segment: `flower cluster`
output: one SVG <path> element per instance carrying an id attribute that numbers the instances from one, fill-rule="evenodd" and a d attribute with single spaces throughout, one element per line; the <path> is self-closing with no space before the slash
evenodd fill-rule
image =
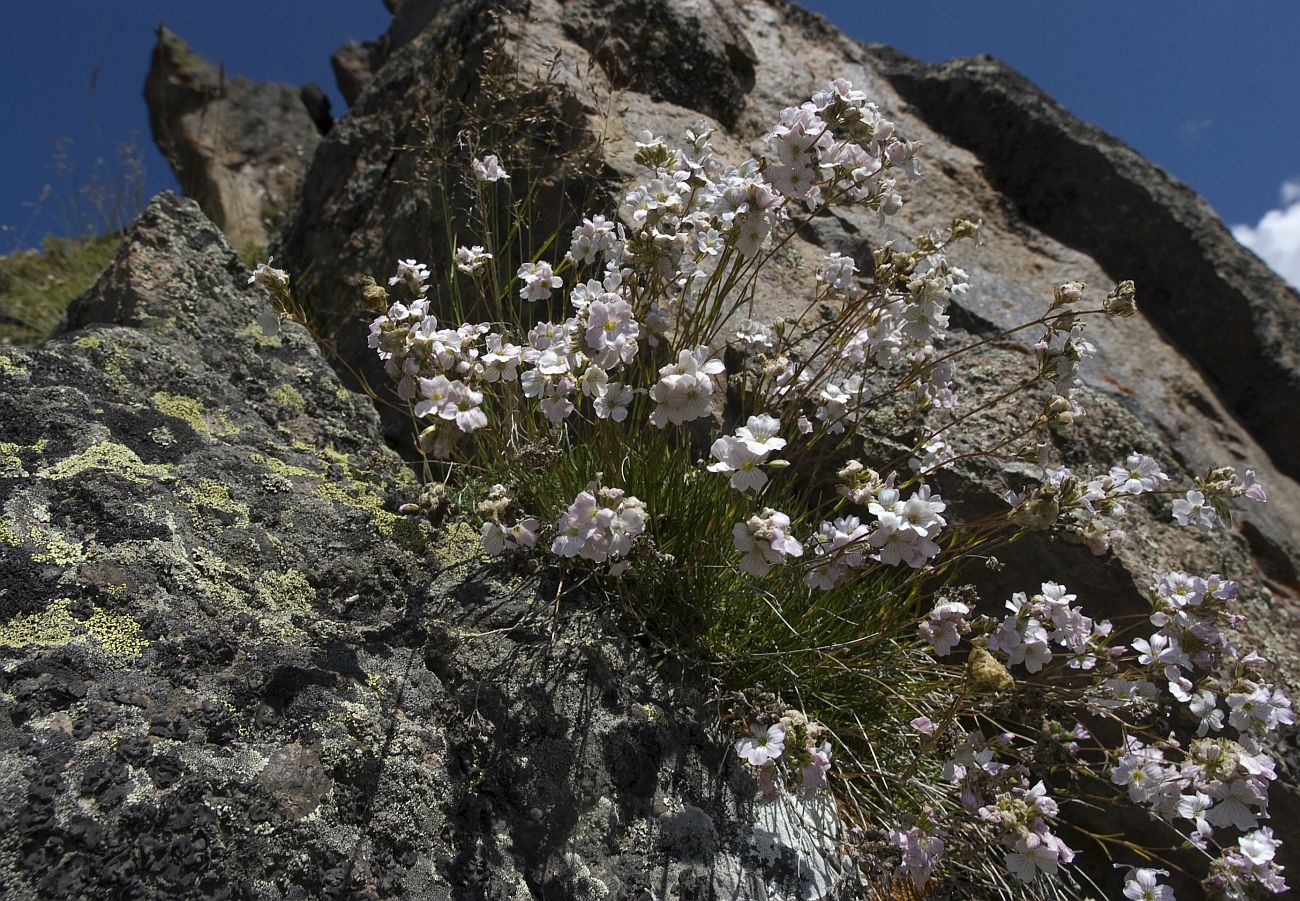
<path id="1" fill-rule="evenodd" d="M 527 516 L 519 519 L 512 525 L 505 525 L 503 519 L 514 499 L 503 485 L 497 484 L 492 487 L 488 497 L 478 505 L 478 512 L 486 517 L 480 532 L 484 550 L 491 555 L 504 554 L 515 550 L 532 548 L 536 544 L 539 522 L 535 517 Z"/>
<path id="2" fill-rule="evenodd" d="M 1070 606 L 1077 598 L 1058 583 L 1044 583 L 1039 594 L 1030 599 L 1022 592 L 1015 593 L 1005 606 L 1010 612 L 987 641 L 988 649 L 1004 656 L 1008 665 L 1023 664 L 1028 673 L 1036 673 L 1053 658 L 1052 644 L 1069 651 L 1068 664 L 1072 669 L 1091 670 L 1096 666 L 1099 654 L 1105 654 L 1104 645 L 1113 628 L 1109 621 L 1095 622 L 1083 614 L 1081 606 Z"/>
<path id="3" fill-rule="evenodd" d="M 403 259 L 388 282 L 400 300 L 372 281 L 364 294 L 378 311 L 369 340 L 422 429 L 420 448 L 441 459 L 458 450 L 521 491 L 522 504 L 497 484 L 479 506 L 483 549 L 494 555 L 550 554 L 592 571 L 588 584 L 617 591 L 659 585 L 666 564 L 689 569 L 683 584 L 723 592 L 755 632 L 770 608 L 784 629 L 734 646 L 779 653 L 800 697 L 833 696 L 825 689 L 804 693 L 795 673 L 806 664 L 866 680 L 898 661 L 922 661 L 911 682 L 934 696 L 908 702 L 891 739 L 919 754 L 908 778 L 933 780 L 888 836 L 902 858 L 896 875 L 923 887 L 957 845 L 977 834 L 1025 884 L 1056 873 L 1074 859 L 1049 782 L 1060 792 L 1080 773 L 1181 831 L 1215 860 L 1211 880 L 1227 894 L 1284 888 L 1271 831 L 1260 825 L 1274 771 L 1265 736 L 1295 720 L 1288 699 L 1263 677 L 1262 661 L 1234 645 L 1236 585 L 1219 577 L 1167 572 L 1152 587 L 1149 625 L 1119 641 L 1111 622 L 1086 616 L 1075 595 L 1054 581 L 1012 596 L 998 616 L 979 615 L 975 592 L 949 579 L 963 561 L 988 557 L 1005 533 L 1050 529 L 1101 554 L 1123 541 L 1125 512 L 1152 495 L 1171 494 L 1174 521 L 1203 531 L 1229 519 L 1231 499 L 1266 499 L 1252 471 L 1216 469 L 1175 491 L 1154 458 L 1137 452 L 1100 471 L 1053 466 L 1032 443 L 1015 452 L 1042 473 L 1034 487 L 1005 496 L 1012 509 L 971 523 L 935 489 L 958 460 L 980 455 L 949 430 L 965 418 L 955 386 L 958 335 L 950 331 L 950 305 L 971 287 L 969 275 L 949 258 L 954 242 L 974 236 L 976 225 L 960 219 L 916 237 L 909 251 L 890 244 L 859 260 L 834 250 L 810 268 L 811 302 L 803 316 L 764 323 L 753 318 L 763 271 L 808 218 L 836 204 L 860 203 L 883 218 L 902 207 L 900 184 L 920 177 L 920 144 L 906 140 L 863 93 L 841 79 L 779 116 L 762 155 L 733 166 L 716 156 L 702 124 L 677 147 L 648 132 L 638 137 L 634 160 L 647 171 L 624 191 L 615 216 L 590 215 L 573 229 L 563 256 L 483 233 L 434 266 Z M 1024 381 L 1046 397 L 1015 441 L 1081 417 L 1080 371 L 1095 351 L 1084 332 L 1086 315 L 1130 316 L 1136 309 L 1132 282 L 1118 283 L 1097 309 L 1083 309 L 1084 285 L 1059 284 L 1042 316 L 1003 335 L 1032 328 L 1032 370 Z M 750 730 L 734 746 L 768 799 L 797 783 L 806 794 L 826 787 L 831 755 L 830 730 L 775 702 L 744 714 Z M 480 201 L 511 193 L 510 175 L 495 154 L 471 161 Z M 449 328 L 432 311 L 460 308 L 466 281 L 468 275 L 490 313 Z M 1133 868 L 1125 879 L 1125 896 L 1167 898 L 1159 869 Z M 862 437 L 879 434 L 893 459 L 875 470 L 851 455 L 876 452 Z M 808 639 L 807 662 L 779 643 L 808 627 L 828 634 Z M 534 466 L 535 455 L 566 464 L 521 483 L 513 469 Z M 252 280 L 287 292 L 287 275 L 261 266 Z M 830 486 L 820 480 L 828 460 L 841 468 Z M 1229 828 L 1242 833 L 1226 848 L 1219 842 Z M 945 660 L 966 645 L 965 665 Z M 622 487 L 601 485 L 615 471 Z"/>
<path id="4" fill-rule="evenodd" d="M 737 429 L 734 435 L 716 439 L 711 448 L 711 454 L 718 461 L 708 466 L 710 472 L 731 473 L 730 486 L 742 492 L 759 491 L 769 479 L 760 467 L 765 465 L 777 466 L 785 461 L 767 461 L 769 455 L 785 447 L 787 441 L 780 437 L 780 421 L 767 415 L 750 416 L 746 425 Z"/>
<path id="5" fill-rule="evenodd" d="M 599 563 L 626 557 L 631 552 L 634 539 L 645 531 L 645 507 L 637 498 L 627 495 L 620 489 L 605 487 L 596 489 L 594 485 L 579 493 L 557 524 L 557 536 L 551 546 L 552 552 L 561 557 L 579 557 Z M 625 571 L 626 562 L 618 562 L 610 569 L 615 575 Z"/>
<path id="6" fill-rule="evenodd" d="M 780 796 L 780 785 L 778 781 L 778 760 L 795 772 L 803 794 L 810 797 L 827 787 L 832 753 L 830 742 L 824 739 L 826 729 L 797 710 L 787 710 L 782 716 L 766 726 L 758 722 L 750 723 L 750 733 L 735 742 L 735 749 L 738 756 L 754 769 L 764 799 L 773 800 Z"/>

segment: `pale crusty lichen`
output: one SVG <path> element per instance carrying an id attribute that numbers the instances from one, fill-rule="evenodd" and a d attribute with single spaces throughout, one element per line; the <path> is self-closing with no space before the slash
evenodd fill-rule
<path id="1" fill-rule="evenodd" d="M 39 477 L 55 480 L 69 479 L 80 475 L 89 470 L 97 469 L 111 472 L 131 482 L 144 483 L 151 481 L 172 481 L 176 478 L 174 467 L 163 464 L 145 464 L 136 453 L 129 448 L 116 442 L 105 440 L 94 444 L 79 453 L 68 456 L 38 472 Z"/>
<path id="2" fill-rule="evenodd" d="M 121 658 L 138 658 L 150 642 L 142 637 L 139 624 L 125 614 L 114 613 L 97 606 L 92 609 L 92 615 L 83 624 L 71 615 L 71 599 L 59 598 L 51 601 L 44 611 L 17 615 L 0 627 L 0 646 L 15 648 L 31 646 L 63 646 L 94 641 L 109 655 Z"/>

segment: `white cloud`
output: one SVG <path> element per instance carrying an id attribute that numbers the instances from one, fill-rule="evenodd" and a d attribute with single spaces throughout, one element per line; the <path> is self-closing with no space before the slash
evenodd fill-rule
<path id="1" fill-rule="evenodd" d="M 1178 132 L 1183 141 L 1190 144 L 1198 142 L 1210 128 L 1214 121 L 1210 118 L 1200 118 L 1198 119 L 1188 119 L 1181 122 L 1178 126 Z"/>
<path id="2" fill-rule="evenodd" d="M 1292 179 L 1283 184 L 1280 193 L 1282 208 L 1267 211 L 1255 226 L 1241 224 L 1231 227 L 1235 238 L 1258 255 L 1285 280 L 1300 291 L 1300 179 Z"/>

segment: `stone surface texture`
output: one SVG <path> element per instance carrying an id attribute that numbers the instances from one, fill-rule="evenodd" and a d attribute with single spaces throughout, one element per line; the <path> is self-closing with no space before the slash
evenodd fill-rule
<path id="1" fill-rule="evenodd" d="M 706 898 L 714 887 L 728 897 L 761 899 L 835 881 L 827 841 L 804 826 L 773 845 L 773 824 L 753 816 L 754 784 L 715 735 L 699 678 L 665 675 L 609 611 L 568 604 L 553 616 L 555 586 L 484 564 L 473 530 L 439 529 L 393 512 L 420 492 L 405 464 L 385 448 L 370 401 L 345 390 L 306 332 L 294 325 L 266 335 L 267 301 L 222 235 L 190 201 L 163 194 L 145 211 L 100 282 L 72 307 L 65 332 L 36 349 L 0 352 L 0 897 L 24 898 Z M 794 811 L 792 822 L 826 822 L 826 813 Z"/>
<path id="2" fill-rule="evenodd" d="M 476 93 L 489 48 L 525 100 L 564 124 L 530 138 L 561 219 L 586 195 L 605 213 L 633 174 L 634 139 L 644 129 L 676 139 L 702 119 L 716 126 L 715 149 L 735 163 L 756 152 L 779 110 L 841 75 L 865 90 L 909 138 L 925 142 L 923 177 L 887 224 L 849 210 L 812 219 L 755 296 L 760 317 L 790 314 L 825 252 L 864 254 L 886 240 L 904 241 L 954 217 L 983 218 L 983 241 L 953 251 L 974 282 L 953 318 L 974 339 L 1037 316 L 1061 281 L 1084 280 L 1098 299 L 1119 278 L 1137 280 L 1140 316 L 1092 326 L 1099 353 L 1085 371 L 1089 416 L 1053 439 L 1063 462 L 1113 464 L 1132 451 L 1152 453 L 1180 478 L 1223 463 L 1256 469 L 1272 500 L 1206 540 L 1172 527 L 1163 504 L 1135 504 L 1128 543 L 1110 558 L 1042 538 L 1019 542 L 977 580 L 990 605 L 1049 578 L 1066 583 L 1095 615 L 1138 611 L 1151 576 L 1168 568 L 1220 571 L 1243 582 L 1247 640 L 1276 662 L 1278 681 L 1296 694 L 1300 541 L 1299 298 L 1231 237 L 1195 194 L 1109 136 L 1077 120 L 1008 68 L 982 58 L 926 67 L 883 47 L 854 42 L 785 0 L 393 0 L 390 32 L 334 55 L 335 75 L 352 108 L 322 136 L 317 95 L 227 78 L 162 30 L 147 89 L 156 138 L 201 206 L 163 194 L 149 207 L 98 284 L 72 306 L 61 333 L 37 349 L 0 349 L 0 896 L 113 897 L 616 899 L 822 897 L 835 890 L 838 861 L 826 809 L 758 810 L 698 673 L 659 661 L 616 613 L 574 600 L 554 613 L 556 588 L 543 577 L 483 564 L 473 532 L 396 512 L 421 492 L 371 402 L 349 391 L 302 328 L 268 329 L 268 306 L 230 246 L 266 242 L 268 221 L 289 210 L 272 248 L 344 362 L 385 384 L 366 343 L 358 286 L 411 256 L 440 266 L 458 223 L 444 219 L 430 171 L 430 120 L 448 137 L 458 124 L 438 116 Z M 995 511 L 1024 468 L 966 464 L 939 484 L 964 517 Z M 997 340 L 966 361 L 958 387 L 969 398 L 991 397 L 1028 358 L 1024 344 Z M 1290 842 L 1283 863 L 1300 873 L 1300 751 L 1283 745 L 1271 825 Z M 1000 434 L 1013 417 L 998 411 L 969 422 L 969 447 Z M 881 453 L 898 450 L 897 435 L 866 436 Z"/>
<path id="3" fill-rule="evenodd" d="M 236 248 L 265 248 L 293 203 L 305 171 L 330 120 L 328 99 L 315 84 L 299 88 L 279 83 L 258 83 L 230 74 L 194 53 L 182 38 L 160 25 L 144 89 L 154 141 L 169 163 L 181 187 L 226 234 Z"/>

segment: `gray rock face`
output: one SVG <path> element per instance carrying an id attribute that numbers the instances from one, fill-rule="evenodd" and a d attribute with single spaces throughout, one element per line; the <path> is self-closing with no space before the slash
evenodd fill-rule
<path id="1" fill-rule="evenodd" d="M 1271 504 L 1250 510 L 1241 526 L 1266 577 L 1288 605 L 1300 595 L 1300 486 L 1296 482 L 1295 408 L 1300 407 L 1295 351 L 1300 344 L 1300 298 L 1235 241 L 1192 192 L 1112 138 L 1077 120 L 1008 69 L 985 62 L 926 68 L 884 48 L 862 46 L 785 0 L 714 4 L 708 0 L 634 0 L 622 5 L 553 0 L 514 3 L 409 1 L 381 44 L 390 44 L 365 98 L 324 141 L 307 176 L 304 205 L 283 232 L 279 252 L 303 278 L 323 324 L 350 363 L 381 385 L 385 379 L 364 343 L 357 285 L 361 276 L 387 274 L 399 257 L 438 261 L 458 223 L 445 220 L 435 185 L 419 178 L 425 135 L 393 110 L 445 109 L 447 97 L 473 94 L 486 45 L 497 39 L 518 83 L 560 112 L 570 131 L 536 137 L 539 156 L 598 146 L 598 166 L 569 176 L 571 196 L 595 196 L 593 211 L 610 209 L 621 184 L 634 175 L 634 140 L 642 128 L 677 139 L 703 117 L 719 127 L 714 146 L 736 162 L 754 152 L 779 111 L 839 75 L 867 90 L 908 137 L 925 142 L 924 173 L 902 213 L 880 228 L 871 213 L 840 212 L 817 219 L 790 244 L 789 265 L 758 290 L 758 310 L 769 317 L 791 313 L 789 298 L 806 295 L 811 263 L 832 249 L 861 256 L 883 240 L 905 240 L 957 215 L 984 218 L 983 248 L 961 248 L 956 262 L 972 273 L 974 289 L 960 300 L 965 324 L 978 331 L 1017 325 L 1040 314 L 1055 284 L 1078 278 L 1099 295 L 1119 278 L 1136 279 L 1141 314 L 1133 320 L 1096 322 L 1092 338 L 1101 351 L 1084 373 L 1087 383 L 1131 411 L 1162 440 L 1161 457 L 1196 472 L 1223 463 L 1254 468 L 1270 490 Z M 661 59 L 666 47 L 690 48 L 691 66 L 639 63 Z M 460 62 L 445 82 L 421 77 L 445 61 L 448 46 Z M 418 38 L 409 33 L 415 20 L 427 23 Z M 646 13 L 633 29 L 630 10 Z"/>
<path id="2" fill-rule="evenodd" d="M 663 898 L 716 888 L 730 898 L 763 898 L 809 885 L 808 838 L 797 833 L 774 854 L 754 855 L 753 787 L 726 744 L 703 732 L 708 698 L 693 675 L 662 676 L 610 614 L 578 604 L 552 616 L 555 587 L 481 561 L 476 533 L 442 530 L 392 512 L 419 492 L 406 466 L 384 447 L 370 402 L 344 390 L 308 335 L 296 325 L 265 335 L 266 301 L 222 235 L 191 202 L 161 194 L 144 213 L 101 281 L 72 307 L 66 331 L 36 350 L 0 350 L 0 891 L 5 898 Z"/>
<path id="3" fill-rule="evenodd" d="M 1300 394 L 1300 296 L 1238 242 L 1199 195 L 1098 128 L 1078 120 L 1022 76 L 992 58 L 956 60 L 937 67 L 919 64 L 883 47 L 875 47 L 880 69 L 905 101 L 938 132 L 979 157 L 991 185 L 1011 202 L 1025 222 L 1093 259 L 1113 278 L 1132 278 L 1140 285 L 1144 315 L 1209 376 L 1217 393 L 1288 476 L 1300 477 L 1300 420 L 1295 415 Z"/>
<path id="4" fill-rule="evenodd" d="M 1248 638 L 1278 662 L 1280 683 L 1300 687 L 1296 634 L 1300 517 L 1295 409 L 1300 408 L 1297 359 L 1300 299 L 1230 235 L 1193 192 L 1115 140 L 1074 118 L 1007 68 L 979 60 L 928 68 L 881 47 L 861 45 L 785 0 L 673 0 L 492 2 L 464 0 L 419 5 L 428 17 L 421 33 L 412 37 L 408 20 L 380 41 L 392 41 L 361 101 L 324 141 L 307 175 L 304 205 L 283 232 L 278 252 L 303 280 L 344 356 L 382 385 L 384 378 L 364 344 L 357 285 L 363 275 L 382 276 L 407 256 L 446 266 L 443 249 L 459 223 L 445 220 L 435 187 L 412 176 L 421 170 L 421 135 L 394 110 L 445 110 L 448 97 L 474 96 L 485 47 L 496 39 L 520 89 L 562 111 L 570 131 L 537 137 L 534 154 L 544 157 L 585 145 L 599 147 L 599 165 L 570 178 L 598 196 L 590 211 L 608 212 L 633 172 L 634 141 L 643 128 L 676 140 L 703 118 L 717 127 L 713 143 L 721 155 L 737 163 L 756 151 L 778 112 L 840 75 L 865 90 L 908 138 L 925 142 L 922 180 L 908 190 L 908 206 L 882 228 L 868 212 L 821 216 L 790 242 L 786 260 L 757 291 L 757 312 L 767 318 L 793 313 L 789 298 L 806 298 L 815 261 L 831 250 L 863 256 L 885 240 L 905 241 L 956 215 L 984 219 L 983 246 L 957 248 L 953 260 L 972 274 L 974 290 L 960 299 L 956 317 L 976 336 L 1039 316 L 1057 283 L 1082 279 L 1098 299 L 1118 278 L 1137 280 L 1140 314 L 1132 320 L 1095 322 L 1090 336 L 1101 351 L 1084 372 L 1094 413 L 1057 448 L 1067 462 L 1115 463 L 1131 450 L 1148 451 L 1185 476 L 1224 464 L 1253 468 L 1269 489 L 1270 504 L 1245 510 L 1235 533 L 1207 546 L 1174 534 L 1165 509 L 1140 510 L 1127 550 L 1101 561 L 1078 548 L 1028 541 L 1009 551 L 1007 573 L 1021 573 L 1021 583 L 981 575 L 990 599 L 1024 588 L 1024 573 L 1075 583 L 1103 611 L 1135 611 L 1154 571 L 1214 565 L 1262 588 L 1251 596 Z M 1017 481 L 1013 468 L 966 470 L 950 491 L 977 508 L 995 509 L 998 492 Z M 978 394 L 1019 364 L 1015 350 L 973 361 L 959 388 Z M 1277 829 L 1299 805 L 1293 788 L 1279 785 Z M 458 61 L 446 82 L 421 77 L 450 59 Z M 669 65 L 669 48 L 686 48 Z"/>
<path id="5" fill-rule="evenodd" d="M 185 194 L 197 201 L 210 219 L 219 225 L 237 248 L 264 247 L 294 201 L 306 167 L 329 121 L 328 100 L 314 84 L 302 89 L 275 83 L 255 83 L 241 77 L 227 77 L 225 72 L 197 55 L 180 37 L 160 26 L 144 90 L 154 141 L 170 165 Z"/>

